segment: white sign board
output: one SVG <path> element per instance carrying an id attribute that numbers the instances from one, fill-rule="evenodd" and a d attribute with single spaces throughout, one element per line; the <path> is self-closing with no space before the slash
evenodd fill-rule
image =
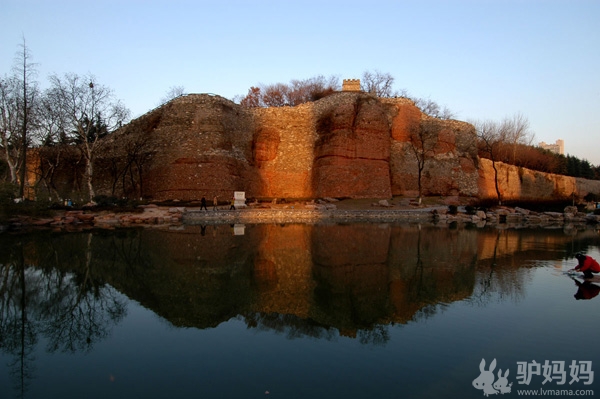
<path id="1" fill-rule="evenodd" d="M 243 224 L 235 224 L 233 228 L 233 231 L 234 235 L 238 236 L 239 235 L 245 235 L 245 225 Z"/>
<path id="2" fill-rule="evenodd" d="M 234 205 L 236 208 L 241 207 L 243 207 L 242 208 L 246 206 L 245 199 L 245 192 L 237 191 L 235 191 L 234 194 Z"/>

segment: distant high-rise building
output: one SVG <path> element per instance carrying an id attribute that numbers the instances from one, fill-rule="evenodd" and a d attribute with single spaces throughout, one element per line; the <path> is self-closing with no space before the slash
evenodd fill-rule
<path id="1" fill-rule="evenodd" d="M 564 155 L 564 140 L 560 139 L 559 139 L 553 144 L 548 144 L 544 142 L 540 142 L 539 145 L 542 148 L 550 151 L 554 153 Z"/>

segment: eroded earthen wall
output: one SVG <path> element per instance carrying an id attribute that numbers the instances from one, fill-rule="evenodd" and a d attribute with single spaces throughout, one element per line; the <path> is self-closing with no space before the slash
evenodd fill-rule
<path id="1" fill-rule="evenodd" d="M 600 181 L 591 180 L 547 173 L 539 172 L 499 162 L 494 162 L 498 173 L 498 186 L 502 200 L 507 201 L 521 200 L 530 201 L 548 201 L 569 199 L 573 197 L 582 198 L 591 193 L 600 194 Z M 481 158 L 480 162 L 478 188 L 478 197 L 484 199 L 497 199 L 494 168 L 491 160 Z"/>
<path id="2" fill-rule="evenodd" d="M 434 140 L 431 144 L 426 145 L 426 160 L 423 165 L 421 182 L 423 195 L 452 195 L 477 196 L 477 175 L 478 161 L 474 127 L 468 123 L 452 120 L 442 120 L 426 116 L 410 101 L 394 101 L 388 100 L 388 104 L 396 110 L 392 121 L 391 166 L 392 189 L 393 195 L 418 195 L 419 167 L 416 151 L 421 151 L 420 143 L 411 143 L 411 135 L 417 137 L 421 134 L 424 142 Z"/>
<path id="3" fill-rule="evenodd" d="M 252 163 L 253 120 L 247 110 L 219 96 L 199 95 L 189 95 L 174 100 L 140 118 L 113 135 L 104 152 L 98 159 L 99 164 L 109 165 L 112 161 L 126 158 L 131 154 L 124 144 L 129 140 L 140 144 L 147 156 L 142 166 L 142 177 L 138 179 L 142 198 L 162 200 L 172 199 L 191 200 L 207 197 L 210 201 L 215 196 L 225 200 L 232 198 L 234 191 L 261 191 L 261 182 Z M 112 193 L 111 183 L 120 176 L 111 173 L 110 168 L 104 166 L 95 181 L 100 190 L 108 195 Z M 117 181 L 117 192 L 128 195 L 123 189 L 124 185 Z"/>
<path id="4" fill-rule="evenodd" d="M 274 198 L 301 199 L 325 197 L 388 198 L 397 195 L 415 196 L 418 192 L 418 163 L 410 137 L 417 133 L 431 134 L 436 140 L 428 150 L 421 181 L 423 195 L 495 197 L 492 169 L 488 161 L 477 157 L 476 138 L 473 126 L 464 122 L 432 118 L 425 115 L 410 100 L 403 98 L 382 99 L 370 94 L 357 92 L 338 92 L 317 101 L 294 107 L 262 108 L 245 108 L 219 96 L 197 94 L 180 97 L 131 122 L 105 140 L 95 164 L 94 184 L 98 194 L 162 200 L 195 200 L 206 197 L 210 202 L 215 195 L 223 201 L 231 198 L 234 191 L 246 191 L 246 198 Z M 600 183 L 587 183 L 562 176 L 544 174 L 504 165 L 500 171 L 501 190 L 505 199 L 541 199 L 571 196 L 574 191 L 580 198 L 588 192 L 600 193 Z"/>
<path id="5" fill-rule="evenodd" d="M 276 198 L 312 198 L 314 194 L 311 185 L 311 180 L 314 157 L 314 147 L 315 137 L 313 103 L 307 103 L 294 107 L 258 108 L 254 110 L 255 128 L 253 146 L 253 158 L 261 184 L 261 189 L 252 195 L 261 197 Z"/>
<path id="6" fill-rule="evenodd" d="M 376 97 L 364 94 L 333 95 L 318 103 L 316 127 L 317 138 L 315 143 L 313 181 L 315 196 L 320 197 L 391 198 L 390 157 L 390 127 L 386 108 Z"/>

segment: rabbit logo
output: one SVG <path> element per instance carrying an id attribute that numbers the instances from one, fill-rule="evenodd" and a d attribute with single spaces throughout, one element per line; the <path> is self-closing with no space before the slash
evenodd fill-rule
<path id="1" fill-rule="evenodd" d="M 498 379 L 494 382 L 493 387 L 497 390 L 502 394 L 506 393 L 510 393 L 511 391 L 512 381 L 509 385 L 507 377 L 509 373 L 509 369 L 507 368 L 503 376 L 502 375 L 502 371 L 500 368 L 498 371 Z"/>
<path id="2" fill-rule="evenodd" d="M 503 376 L 501 368 L 498 371 L 498 379 L 494 383 L 495 378 L 493 372 L 496 366 L 496 358 L 489 364 L 489 370 L 485 369 L 486 364 L 485 359 L 482 359 L 479 366 L 480 370 L 480 374 L 472 383 L 475 388 L 483 391 L 484 396 L 488 396 L 491 394 L 496 394 L 500 393 L 502 394 L 511 392 L 512 383 L 508 384 L 507 377 L 509 373 L 508 368 Z"/>

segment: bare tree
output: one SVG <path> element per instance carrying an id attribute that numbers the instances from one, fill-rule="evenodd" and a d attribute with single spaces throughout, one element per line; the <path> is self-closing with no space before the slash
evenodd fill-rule
<path id="1" fill-rule="evenodd" d="M 45 187 L 50 199 L 60 200 L 61 198 L 57 189 L 55 179 L 56 173 L 60 167 L 64 162 L 64 156 L 63 152 L 64 146 L 44 146 L 38 148 L 39 167 L 37 168 L 38 180 L 37 184 L 43 184 Z"/>
<path id="2" fill-rule="evenodd" d="M 336 76 L 326 77 L 320 75 L 315 77 L 302 80 L 292 80 L 289 84 L 279 83 L 267 85 L 262 84 L 257 87 L 251 87 L 245 97 L 236 96 L 234 100 L 244 107 L 270 107 L 293 106 L 299 105 L 306 102 L 315 101 L 340 89 L 339 80 Z"/>
<path id="3" fill-rule="evenodd" d="M 495 186 L 499 205 L 501 205 L 502 199 L 498 181 L 498 172 L 496 162 L 501 161 L 511 162 L 512 164 L 517 164 L 516 159 L 517 149 L 523 145 L 530 145 L 535 138 L 529 130 L 529 120 L 520 113 L 518 113 L 511 117 L 505 117 L 500 123 L 491 120 L 471 122 L 475 127 L 477 134 L 479 151 L 490 159 L 494 170 Z M 508 154 L 507 147 L 511 148 L 510 155 Z M 512 155 L 512 162 L 510 158 Z"/>
<path id="4" fill-rule="evenodd" d="M 165 94 L 159 101 L 159 105 L 165 104 L 171 100 L 176 98 L 187 94 L 185 90 L 184 86 L 171 86 L 167 92 Z"/>
<path id="5" fill-rule="evenodd" d="M 38 111 L 39 121 L 37 128 L 34 132 L 32 139 L 33 143 L 38 146 L 37 153 L 39 161 L 37 188 L 40 183 L 44 185 L 51 199 L 60 200 L 61 196 L 57 188 L 55 178 L 56 174 L 63 166 L 68 164 L 73 152 L 73 147 L 69 146 L 70 139 L 68 133 L 70 126 L 67 119 L 60 109 L 56 105 L 53 98 L 47 93 L 40 98 Z"/>
<path id="6" fill-rule="evenodd" d="M 123 196 L 130 198 L 136 198 L 143 197 L 144 181 L 147 163 L 156 152 L 152 146 L 149 139 L 149 135 L 143 134 L 137 135 L 123 135 L 112 142 L 112 148 L 107 148 L 110 150 L 117 150 L 117 146 L 121 156 L 115 157 L 99 158 L 96 165 L 107 172 L 110 177 L 112 185 L 111 195 L 115 196 L 120 193 Z"/>
<path id="7" fill-rule="evenodd" d="M 339 89 L 339 80 L 335 75 L 327 78 L 322 75 L 303 80 L 292 80 L 289 87 L 288 96 L 288 103 L 293 106 L 312 101 L 315 101 Z"/>
<path id="8" fill-rule="evenodd" d="M 503 144 L 506 140 L 506 131 L 501 124 L 490 120 L 480 121 L 472 122 L 476 130 L 478 141 L 479 150 L 487 155 L 492 162 L 492 166 L 494 171 L 494 178 L 495 188 L 499 205 L 502 205 L 502 197 L 499 186 L 498 179 L 498 171 L 496 163 L 498 160 L 498 155 Z"/>
<path id="9" fill-rule="evenodd" d="M 266 86 L 261 90 L 263 93 L 263 103 L 268 107 L 279 107 L 289 105 L 288 96 L 289 91 L 289 87 L 282 83 L 277 83 Z"/>
<path id="10" fill-rule="evenodd" d="M 518 113 L 510 117 L 506 117 L 502 123 L 502 127 L 505 132 L 505 140 L 512 148 L 512 164 L 516 164 L 516 155 L 518 144 L 531 145 L 535 138 L 535 136 L 529 130 L 530 125 L 528 120 L 522 113 Z"/>
<path id="11" fill-rule="evenodd" d="M 398 96 L 398 93 L 393 90 L 394 78 L 388 73 L 384 73 L 377 71 L 371 72 L 365 71 L 362 77 L 361 84 L 363 91 L 367 92 L 372 93 L 379 97 L 391 97 Z"/>
<path id="12" fill-rule="evenodd" d="M 19 129 L 17 103 L 17 84 L 13 77 L 0 78 L 0 144 L 3 157 L 8 166 L 10 175 L 10 182 L 14 184 L 18 183 L 17 171 L 19 160 L 19 146 L 18 137 Z"/>
<path id="13" fill-rule="evenodd" d="M 34 128 L 35 116 L 35 109 L 38 96 L 38 86 L 34 78 L 36 73 L 35 64 L 31 63 L 31 57 L 24 38 L 20 46 L 21 50 L 17 53 L 12 75 L 0 79 L 0 143 L 3 157 L 7 163 L 9 169 L 11 182 L 19 185 L 19 197 L 23 198 L 26 180 L 26 173 L 27 149 L 30 143 L 30 131 Z"/>
<path id="14" fill-rule="evenodd" d="M 129 118 L 129 110 L 124 107 L 120 101 L 115 99 L 112 90 L 105 86 L 98 84 L 93 76 L 79 76 L 75 74 L 67 74 L 62 77 L 55 75 L 50 77 L 51 88 L 46 92 L 48 97 L 62 117 L 64 122 L 66 139 L 70 142 L 78 146 L 85 160 L 85 181 L 88 189 L 89 201 L 93 202 L 95 195 L 93 185 L 93 165 L 95 157 L 100 147 L 100 138 L 120 127 Z"/>
<path id="15" fill-rule="evenodd" d="M 64 144 L 68 141 L 66 133 L 69 129 L 68 121 L 61 109 L 54 103 L 54 99 L 50 92 L 46 92 L 41 98 L 39 105 L 39 118 L 40 122 L 33 138 L 33 142 L 41 146 L 51 146 L 57 144 Z"/>
<path id="16" fill-rule="evenodd" d="M 438 130 L 433 122 L 434 121 L 422 121 L 420 126 L 412 128 L 409 134 L 409 138 L 410 148 L 416 159 L 418 168 L 418 200 L 419 206 L 422 202 L 422 175 L 427 161 L 434 153 L 434 149 L 437 143 L 438 137 Z"/>
<path id="17" fill-rule="evenodd" d="M 248 91 L 248 94 L 239 101 L 240 105 L 250 108 L 258 107 L 262 107 L 262 101 L 261 88 L 252 86 Z"/>
<path id="18" fill-rule="evenodd" d="M 34 117 L 33 112 L 38 93 L 37 83 L 32 80 L 36 73 L 35 65 L 30 61 L 31 57 L 24 37 L 23 42 L 20 46 L 22 50 L 18 54 L 15 68 L 18 84 L 19 82 L 19 92 L 17 104 L 20 115 L 21 130 L 20 145 L 21 149 L 20 156 L 20 174 L 19 197 L 24 198 L 24 190 L 26 179 L 27 148 L 29 145 L 29 133 Z"/>
<path id="19" fill-rule="evenodd" d="M 412 98 L 416 106 L 424 113 L 430 116 L 440 119 L 454 119 L 455 115 L 448 107 L 444 106 L 443 108 L 436 102 L 430 99 L 418 98 Z"/>

